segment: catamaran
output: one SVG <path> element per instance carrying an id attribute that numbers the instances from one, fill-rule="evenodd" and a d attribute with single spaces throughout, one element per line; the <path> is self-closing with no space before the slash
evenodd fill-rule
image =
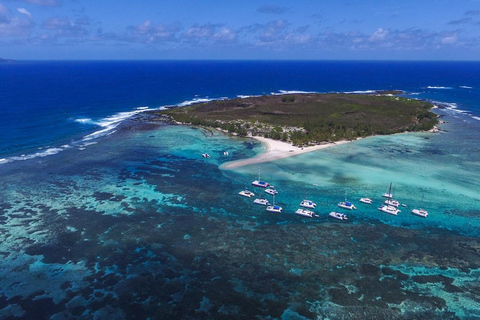
<path id="1" fill-rule="evenodd" d="M 338 212 L 335 212 L 333 211 L 329 213 L 329 216 L 336 219 L 341 220 L 346 220 L 348 219 L 346 215 L 342 213 Z"/>
<path id="2" fill-rule="evenodd" d="M 314 201 L 304 199 L 300 204 L 301 207 L 309 208 L 314 209 L 316 207 L 316 203 L 312 202 Z"/>
<path id="3" fill-rule="evenodd" d="M 359 201 L 366 204 L 372 204 L 373 200 L 372 202 L 372 199 L 364 197 L 365 198 L 361 198 Z"/>
<path id="4" fill-rule="evenodd" d="M 411 212 L 412 214 L 422 217 L 426 218 L 428 216 L 428 212 L 426 210 L 419 208 L 421 209 L 413 209 Z"/>
<path id="5" fill-rule="evenodd" d="M 399 207 L 400 203 L 396 200 L 390 198 L 390 199 L 385 200 L 384 204 L 391 206 L 398 207 Z"/>
<path id="6" fill-rule="evenodd" d="M 265 193 L 272 195 L 274 195 L 278 194 L 278 191 L 274 189 L 274 187 L 270 185 L 266 190 L 265 188 Z"/>
<path id="7" fill-rule="evenodd" d="M 385 193 L 381 196 L 388 198 L 393 198 L 393 195 L 391 191 L 392 185 L 392 184 L 391 182 L 387 193 Z"/>
<path id="8" fill-rule="evenodd" d="M 312 218 L 314 216 L 314 212 L 306 209 L 304 209 L 300 208 L 296 210 L 295 214 L 306 217 Z"/>
<path id="9" fill-rule="evenodd" d="M 243 190 L 239 192 L 239 195 L 250 198 L 251 197 L 256 195 L 252 192 L 253 191 L 248 190 Z"/>
<path id="10" fill-rule="evenodd" d="M 344 202 L 340 202 L 338 203 L 338 207 L 350 210 L 355 209 L 357 208 L 352 204 L 353 203 L 347 201 L 347 192 L 346 190 L 345 196 L 345 200 Z"/>
<path id="11" fill-rule="evenodd" d="M 399 209 L 393 206 L 388 205 L 384 205 L 382 206 L 377 209 L 385 213 L 387 213 L 393 215 L 398 215 L 399 212 L 402 212 Z"/>
<path id="12" fill-rule="evenodd" d="M 412 214 L 422 217 L 426 218 L 428 216 L 428 212 L 425 210 L 421 208 L 419 209 L 413 209 L 411 212 Z M 422 197 L 422 203 L 423 205 L 424 198 L 424 194 Z"/>
<path id="13" fill-rule="evenodd" d="M 258 179 L 253 181 L 252 184 L 254 186 L 265 188 L 269 187 L 271 185 L 267 182 L 261 181 L 260 178 L 260 167 L 259 170 Z"/>
<path id="14" fill-rule="evenodd" d="M 282 207 L 275 205 L 275 195 L 273 195 L 273 200 L 272 202 L 273 204 L 269 206 L 267 206 L 266 211 L 274 213 L 282 213 L 283 209 Z"/>
<path id="15" fill-rule="evenodd" d="M 255 204 L 267 206 L 270 205 L 269 201 L 267 199 L 263 198 L 258 198 L 253 201 L 254 205 Z"/>

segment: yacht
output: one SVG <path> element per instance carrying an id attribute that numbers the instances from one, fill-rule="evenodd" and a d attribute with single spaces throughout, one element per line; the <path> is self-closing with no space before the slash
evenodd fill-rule
<path id="1" fill-rule="evenodd" d="M 269 201 L 267 199 L 263 198 L 258 198 L 254 200 L 253 203 L 256 204 L 267 206 L 270 205 Z"/>
<path id="2" fill-rule="evenodd" d="M 412 214 L 426 218 L 428 216 L 428 212 L 426 210 L 419 208 L 421 209 L 413 209 L 411 212 Z"/>
<path id="3" fill-rule="evenodd" d="M 252 182 L 252 185 L 255 186 L 259 187 L 266 188 L 270 185 L 268 182 L 260 181 L 261 180 L 256 180 Z"/>
<path id="4" fill-rule="evenodd" d="M 390 198 L 390 199 L 385 200 L 384 204 L 385 202 L 385 204 L 390 206 L 399 207 L 400 203 L 396 200 Z"/>
<path id="5" fill-rule="evenodd" d="M 357 208 L 352 204 L 353 203 L 347 201 L 347 190 L 345 193 L 345 201 L 343 202 L 338 203 L 338 207 L 350 210 L 355 209 Z"/>
<path id="6" fill-rule="evenodd" d="M 274 196 L 273 194 L 272 205 L 267 206 L 266 211 L 274 213 L 282 213 L 283 209 L 282 207 L 275 205 L 275 194 Z"/>
<path id="7" fill-rule="evenodd" d="M 393 195 L 391 191 L 392 187 L 392 183 L 391 182 L 387 193 L 385 193 L 381 196 L 388 198 L 393 198 Z"/>
<path id="8" fill-rule="evenodd" d="M 329 216 L 336 219 L 341 220 L 346 220 L 348 219 L 346 215 L 342 213 L 338 212 L 333 212 L 333 211 L 329 213 Z"/>
<path id="9" fill-rule="evenodd" d="M 247 190 L 243 190 L 239 192 L 239 195 L 250 198 L 251 197 L 256 195 L 251 191 Z"/>
<path id="10" fill-rule="evenodd" d="M 266 211 L 274 213 L 282 213 L 283 208 L 279 206 L 275 205 L 271 205 L 266 208 Z"/>
<path id="11" fill-rule="evenodd" d="M 372 199 L 368 198 L 361 198 L 359 201 L 366 204 L 372 204 Z"/>
<path id="12" fill-rule="evenodd" d="M 300 208 L 296 210 L 295 214 L 306 217 L 312 218 L 314 216 L 314 212 L 312 211 Z"/>
<path id="13" fill-rule="evenodd" d="M 398 215 L 399 212 L 402 212 L 399 209 L 393 206 L 385 205 L 382 206 L 377 209 L 385 213 L 387 213 L 393 215 Z"/>
<path id="14" fill-rule="evenodd" d="M 421 209 L 413 209 L 411 212 L 412 214 L 426 218 L 428 216 L 428 212 L 426 210 L 419 208 Z M 422 195 L 422 204 L 424 201 L 424 195 Z"/>
<path id="15" fill-rule="evenodd" d="M 260 175 L 260 167 L 259 170 L 258 179 L 252 182 L 252 185 L 255 186 L 265 188 L 269 187 L 270 185 L 269 183 L 262 181 L 261 182 Z"/>
<path id="16" fill-rule="evenodd" d="M 357 208 L 351 203 L 346 201 L 344 202 L 342 202 L 338 203 L 338 207 L 350 210 L 355 209 Z"/>
<path id="17" fill-rule="evenodd" d="M 314 201 L 304 199 L 300 204 L 301 207 L 309 208 L 314 209 L 316 207 L 316 203 L 312 202 Z"/>
<path id="18" fill-rule="evenodd" d="M 265 190 L 266 193 L 271 195 L 275 195 L 278 194 L 278 191 L 273 188 L 273 186 L 271 186 L 266 189 Z"/>

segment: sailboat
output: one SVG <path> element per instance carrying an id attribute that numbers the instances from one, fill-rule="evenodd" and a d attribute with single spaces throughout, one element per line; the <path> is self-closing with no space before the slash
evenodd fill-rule
<path id="1" fill-rule="evenodd" d="M 384 193 L 382 196 L 391 199 L 389 198 L 393 198 L 393 195 L 391 191 L 392 187 L 392 183 L 391 182 L 388 190 L 388 193 Z"/>
<path id="2" fill-rule="evenodd" d="M 247 189 L 241 191 L 240 190 L 239 195 L 250 198 L 251 197 L 256 195 L 251 191 Z"/>
<path id="3" fill-rule="evenodd" d="M 365 204 L 372 204 L 373 200 L 367 197 L 363 197 L 359 199 L 359 201 Z"/>
<path id="4" fill-rule="evenodd" d="M 345 196 L 345 200 L 344 202 L 340 202 L 338 203 L 338 207 L 350 210 L 355 209 L 357 208 L 352 204 L 353 203 L 347 201 L 347 191 L 346 189 Z"/>
<path id="5" fill-rule="evenodd" d="M 258 198 L 253 201 L 254 205 L 255 204 L 267 206 L 270 205 L 269 201 L 267 199 L 263 198 Z"/>
<path id="6" fill-rule="evenodd" d="M 282 207 L 275 205 L 275 195 L 273 195 L 272 205 L 271 206 L 267 206 L 266 211 L 274 213 L 282 213 L 283 209 Z"/>
<path id="7" fill-rule="evenodd" d="M 387 213 L 393 215 L 398 215 L 398 213 L 402 211 L 393 206 L 387 205 L 383 205 L 377 209 L 385 213 Z"/>
<path id="8" fill-rule="evenodd" d="M 301 207 L 309 208 L 314 209 L 316 207 L 316 203 L 313 202 L 313 201 L 306 199 L 304 199 L 300 204 Z"/>
<path id="9" fill-rule="evenodd" d="M 425 210 L 421 208 L 419 209 L 413 209 L 411 212 L 412 214 L 422 217 L 426 218 L 428 216 L 428 212 Z M 422 203 L 423 205 L 424 196 L 423 194 L 422 199 Z"/>
<path id="10" fill-rule="evenodd" d="M 253 181 L 252 184 L 254 186 L 265 188 L 269 187 L 271 185 L 267 182 L 261 181 L 260 178 L 260 166 L 259 168 L 258 179 Z"/>
<path id="11" fill-rule="evenodd" d="M 333 211 L 329 213 L 329 216 L 336 219 L 341 220 L 346 220 L 348 219 L 346 215 L 342 213 Z"/>
<path id="12" fill-rule="evenodd" d="M 301 208 L 300 208 L 296 210 L 295 214 L 298 215 L 305 217 L 307 217 L 311 218 L 315 216 L 315 217 L 319 217 L 316 215 L 315 215 L 313 211 Z"/>
<path id="13" fill-rule="evenodd" d="M 364 198 L 360 198 L 360 199 L 359 201 L 366 204 L 372 204 L 373 200 L 372 202 L 372 199 L 365 197 Z"/>

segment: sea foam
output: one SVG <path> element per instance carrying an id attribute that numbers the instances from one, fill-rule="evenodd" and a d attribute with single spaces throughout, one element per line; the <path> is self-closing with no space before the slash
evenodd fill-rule
<path id="1" fill-rule="evenodd" d="M 446 89 L 452 89 L 452 87 L 442 86 L 427 86 L 428 89 L 443 89 L 441 90 Z"/>
<path id="2" fill-rule="evenodd" d="M 311 94 L 316 93 L 318 92 L 310 91 L 292 90 L 280 90 L 277 92 L 271 92 L 271 95 L 279 95 L 296 94 Z"/>

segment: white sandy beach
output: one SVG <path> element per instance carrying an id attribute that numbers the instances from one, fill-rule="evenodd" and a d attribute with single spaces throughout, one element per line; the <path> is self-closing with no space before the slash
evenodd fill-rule
<path id="1" fill-rule="evenodd" d="M 253 164 L 263 163 L 293 156 L 309 152 L 315 151 L 350 142 L 351 141 L 344 140 L 333 143 L 331 143 L 301 148 L 293 146 L 289 143 L 262 137 L 255 136 L 251 137 L 257 140 L 262 142 L 266 147 L 266 152 L 252 158 L 244 159 L 225 163 L 220 166 L 223 169 L 231 169 Z"/>

